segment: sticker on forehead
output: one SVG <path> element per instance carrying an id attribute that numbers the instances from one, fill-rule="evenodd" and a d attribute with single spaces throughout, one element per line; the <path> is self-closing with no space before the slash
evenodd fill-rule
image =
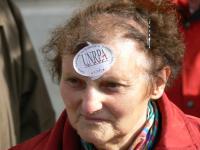
<path id="1" fill-rule="evenodd" d="M 114 56 L 112 50 L 105 46 L 106 45 L 98 44 L 90 44 L 90 45 L 85 47 L 78 52 L 75 56 L 73 60 L 73 65 L 76 72 L 84 76 L 90 77 L 93 80 L 97 79 L 102 76 L 105 72 L 109 70 L 114 62 Z"/>

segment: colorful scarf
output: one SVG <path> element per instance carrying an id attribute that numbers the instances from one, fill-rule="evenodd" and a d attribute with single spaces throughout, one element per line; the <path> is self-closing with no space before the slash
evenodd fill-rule
<path id="1" fill-rule="evenodd" d="M 151 101 L 148 104 L 147 120 L 146 121 L 144 127 L 139 133 L 135 140 L 134 139 L 133 143 L 128 150 L 141 150 L 145 149 L 149 150 L 152 149 L 154 140 L 155 140 L 156 135 L 158 131 L 158 127 L 159 113 L 155 102 Z M 95 149 L 94 145 L 91 144 L 86 142 L 83 140 L 81 140 L 81 143 L 85 150 L 95 150 Z"/>
<path id="2" fill-rule="evenodd" d="M 144 127 L 140 132 L 134 141 L 132 145 L 129 149 L 130 150 L 144 150 L 142 149 L 148 150 L 152 149 L 154 140 L 156 136 L 156 134 L 158 130 L 158 117 L 159 115 L 158 110 L 156 104 L 156 103 L 151 101 L 148 105 L 148 110 L 147 119 L 145 123 Z"/>

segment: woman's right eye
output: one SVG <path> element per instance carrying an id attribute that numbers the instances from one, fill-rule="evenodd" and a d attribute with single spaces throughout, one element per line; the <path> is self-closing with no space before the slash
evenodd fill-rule
<path id="1" fill-rule="evenodd" d="M 82 79 L 75 78 L 69 78 L 65 79 L 65 80 L 68 86 L 72 87 L 70 88 L 81 89 L 85 87 L 85 85 L 84 81 L 80 80 Z"/>

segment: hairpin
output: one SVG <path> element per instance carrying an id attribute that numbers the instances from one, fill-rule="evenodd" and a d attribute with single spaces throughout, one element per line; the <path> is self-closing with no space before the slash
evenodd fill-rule
<path id="1" fill-rule="evenodd" d="M 152 19 L 148 18 L 148 30 L 147 43 L 149 50 L 151 47 L 151 20 Z"/>

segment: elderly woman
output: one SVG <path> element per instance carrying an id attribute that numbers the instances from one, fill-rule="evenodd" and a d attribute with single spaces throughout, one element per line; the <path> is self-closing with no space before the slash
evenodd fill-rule
<path id="1" fill-rule="evenodd" d="M 16 150 L 119 150 L 140 150 L 144 149 L 181 150 L 195 150 L 200 149 L 200 119 L 186 115 L 170 101 L 164 92 L 167 82 L 174 78 L 178 70 L 183 54 L 183 44 L 177 28 L 177 18 L 174 7 L 166 1 L 155 4 L 147 0 L 143 1 L 139 0 L 119 0 L 113 1 L 97 2 L 89 6 L 75 15 L 69 22 L 55 31 L 52 38 L 46 48 L 44 53 L 49 57 L 51 73 L 58 79 L 61 93 L 66 109 L 61 115 L 54 128 L 22 144 L 11 149 Z"/>

